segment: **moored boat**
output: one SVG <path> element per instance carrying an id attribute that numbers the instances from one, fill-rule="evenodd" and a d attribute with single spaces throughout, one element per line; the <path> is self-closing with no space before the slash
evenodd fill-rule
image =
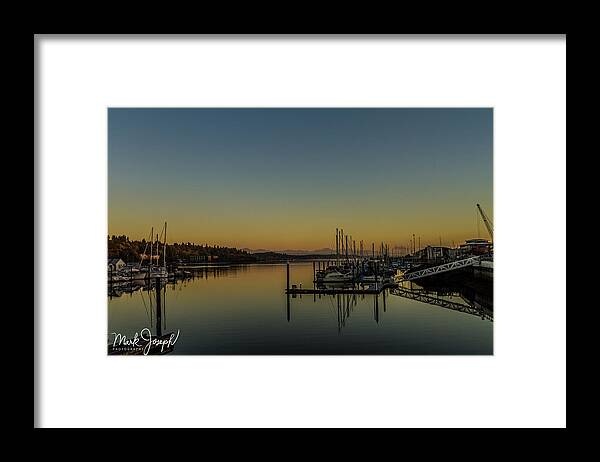
<path id="1" fill-rule="evenodd" d="M 353 280 L 353 276 L 352 273 L 343 273 L 336 270 L 327 272 L 322 278 L 321 281 L 325 283 L 336 282 L 348 282 Z"/>

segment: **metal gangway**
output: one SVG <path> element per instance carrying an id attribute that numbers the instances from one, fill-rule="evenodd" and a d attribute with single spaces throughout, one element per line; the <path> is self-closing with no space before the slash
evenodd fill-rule
<path id="1" fill-rule="evenodd" d="M 400 280 L 410 281 L 433 275 L 447 272 L 466 267 L 471 266 L 479 262 L 482 256 L 474 256 L 464 259 L 454 261 L 440 265 L 420 270 L 406 274 L 403 274 Z"/>

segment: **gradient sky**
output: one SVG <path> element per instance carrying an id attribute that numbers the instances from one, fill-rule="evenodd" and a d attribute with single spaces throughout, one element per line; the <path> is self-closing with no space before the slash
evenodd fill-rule
<path id="1" fill-rule="evenodd" d="M 108 234 L 126 234 L 132 238 L 147 237 L 152 225 L 156 229 L 168 221 L 168 242 L 191 242 L 223 245 L 241 248 L 300 249 L 335 248 L 335 227 L 341 227 L 357 241 L 389 243 L 390 247 L 406 245 L 413 233 L 421 237 L 421 244 L 456 243 L 477 236 L 477 217 L 475 204 L 479 203 L 493 221 L 492 185 L 493 109 L 196 109 L 111 108 L 108 112 Z M 481 223 L 479 236 L 489 238 Z"/>

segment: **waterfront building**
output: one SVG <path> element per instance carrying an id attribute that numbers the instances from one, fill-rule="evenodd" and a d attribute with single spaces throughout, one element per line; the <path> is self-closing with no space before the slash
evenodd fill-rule
<path id="1" fill-rule="evenodd" d="M 108 261 L 108 271 L 118 271 L 125 267 L 127 265 L 126 264 L 122 259 L 118 258 L 109 258 Z"/>
<path id="2" fill-rule="evenodd" d="M 487 254 L 491 252 L 493 247 L 491 242 L 485 239 L 475 238 L 477 239 L 470 239 L 465 241 L 465 243 L 460 245 L 460 250 L 462 254 L 475 255 L 483 255 Z"/>

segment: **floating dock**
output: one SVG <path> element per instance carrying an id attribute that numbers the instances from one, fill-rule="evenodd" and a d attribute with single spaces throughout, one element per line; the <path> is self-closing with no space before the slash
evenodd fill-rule
<path id="1" fill-rule="evenodd" d="M 397 287 L 398 283 L 386 283 L 380 285 L 376 288 L 371 286 L 366 288 L 354 287 L 343 287 L 313 288 L 287 288 L 285 292 L 290 295 L 303 294 L 319 294 L 332 295 L 345 293 L 348 294 L 380 294 L 384 289 Z"/>

